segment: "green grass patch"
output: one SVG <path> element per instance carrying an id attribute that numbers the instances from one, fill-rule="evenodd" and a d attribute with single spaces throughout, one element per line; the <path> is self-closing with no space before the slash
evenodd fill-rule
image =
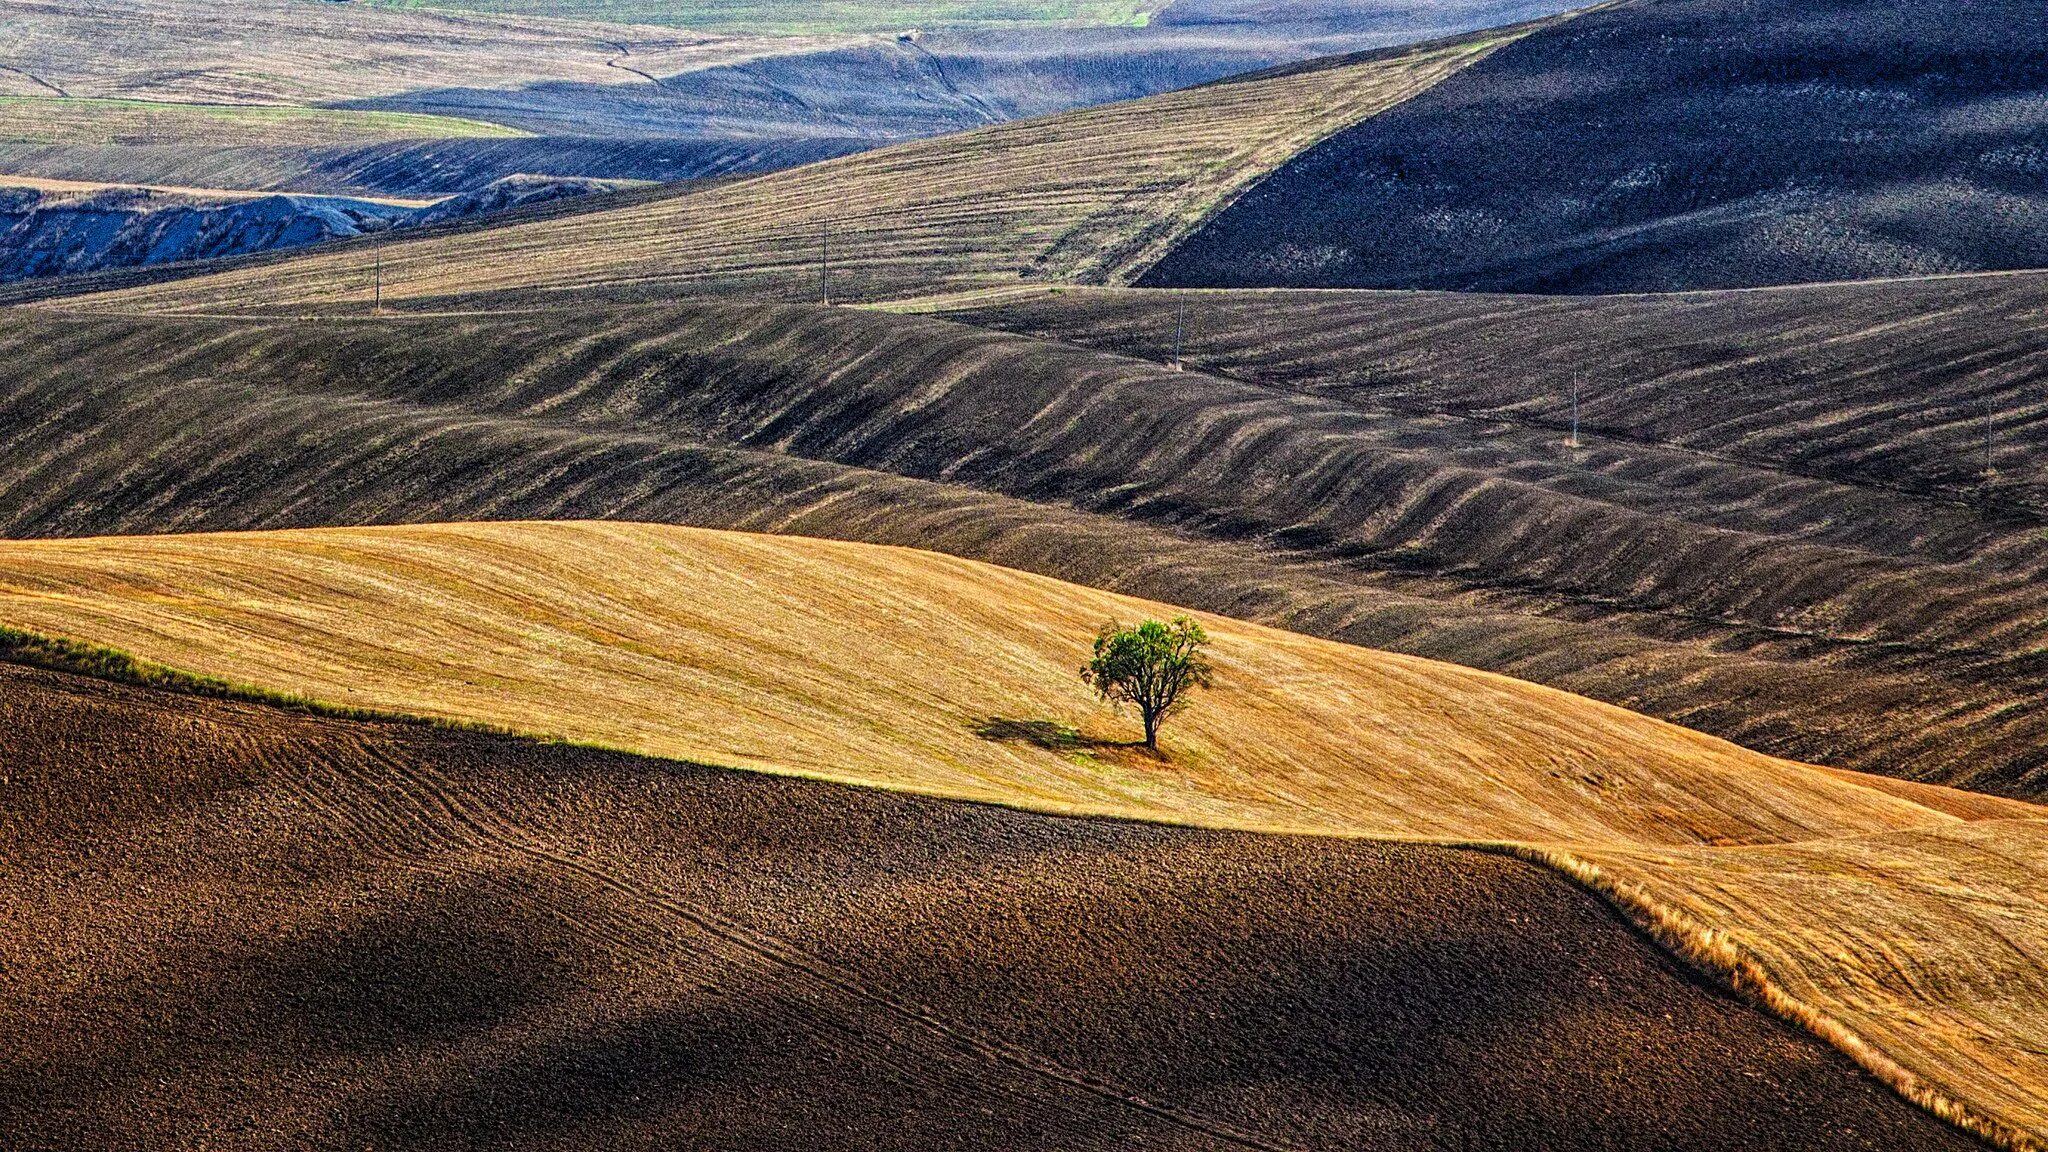
<path id="1" fill-rule="evenodd" d="M 1165 6 L 1166 0 L 844 0 L 736 0 L 727 3 L 710 0 L 374 0 L 385 7 L 422 8 L 661 25 L 718 32 L 805 35 L 844 33 L 898 32 L 910 29 L 1010 27 L 1040 25 L 1143 27 Z"/>

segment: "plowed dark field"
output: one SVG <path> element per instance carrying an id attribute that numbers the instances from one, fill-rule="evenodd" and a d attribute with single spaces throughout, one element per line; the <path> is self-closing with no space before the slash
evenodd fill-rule
<path id="1" fill-rule="evenodd" d="M 1156 286 L 1413 288 L 1562 293 L 1667 292 L 2048 265 L 2048 156 L 2040 129 L 2048 102 L 2048 24 L 2033 0 L 1626 0 L 1537 32 L 1388 114 L 1359 124 L 1288 163 L 1145 276 Z"/>
<path id="2" fill-rule="evenodd" d="M 951 1148 L 1938 1149 L 1974 1145 L 1867 1079 L 1831 1050 L 1684 975 L 1591 897 L 1530 864 L 1450 850 L 1064 820 L 421 727 L 346 723 L 0 665 L 0 853 L 10 879 L 0 894 L 0 1142 L 11 1148 Z"/>

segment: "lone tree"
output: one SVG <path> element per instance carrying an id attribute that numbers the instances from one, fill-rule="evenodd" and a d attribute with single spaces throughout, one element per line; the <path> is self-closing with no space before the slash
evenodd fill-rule
<path id="1" fill-rule="evenodd" d="M 1200 653 L 1209 640 L 1200 625 L 1183 616 L 1168 624 L 1151 619 L 1129 629 L 1112 621 L 1095 637 L 1092 660 L 1080 671 L 1085 681 L 1105 700 L 1115 704 L 1128 703 L 1137 708 L 1143 719 L 1146 748 L 1156 751 L 1158 730 L 1165 718 L 1185 707 L 1189 690 L 1210 685 L 1212 668 Z"/>

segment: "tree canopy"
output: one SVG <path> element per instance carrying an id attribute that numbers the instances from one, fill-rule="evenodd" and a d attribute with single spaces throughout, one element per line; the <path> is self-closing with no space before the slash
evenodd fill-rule
<path id="1" fill-rule="evenodd" d="M 1092 658 L 1080 673 L 1100 697 L 1114 704 L 1129 703 L 1138 710 L 1143 721 L 1145 747 L 1156 750 L 1159 728 L 1165 719 L 1185 707 L 1191 689 L 1210 686 L 1213 668 L 1201 654 L 1209 639 L 1199 624 L 1184 616 L 1167 623 L 1149 619 L 1129 629 L 1114 621 L 1104 626 L 1095 639 Z"/>

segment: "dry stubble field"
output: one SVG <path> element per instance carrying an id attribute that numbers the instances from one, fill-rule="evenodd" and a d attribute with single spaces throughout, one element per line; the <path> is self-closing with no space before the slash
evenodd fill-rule
<path id="1" fill-rule="evenodd" d="M 113 645 L 178 668 L 351 706 L 482 722 L 651 753 L 1061 812 L 1127 816 L 1226 828 L 1505 846 L 1577 875 L 1693 961 L 1755 985 L 1774 1006 L 1834 1041 L 1911 1098 L 2020 1147 L 2042 1133 L 2044 920 L 2039 895 L 2048 844 L 2035 806 L 1782 762 L 1609 707 L 1472 670 L 1372 652 L 1209 616 L 1224 684 L 1170 736 L 1175 759 L 1156 765 L 1126 747 L 1070 671 L 1098 621 L 1168 608 L 945 557 L 856 545 L 624 524 L 534 523 L 15 543 L 0 548 L 6 620 L 32 630 Z"/>

